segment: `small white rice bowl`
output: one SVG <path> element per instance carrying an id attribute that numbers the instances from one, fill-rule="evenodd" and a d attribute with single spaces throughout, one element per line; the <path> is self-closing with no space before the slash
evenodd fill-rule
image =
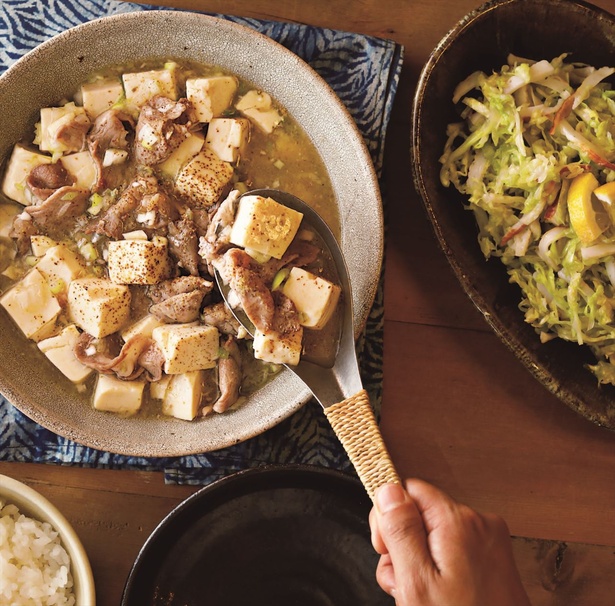
<path id="1" fill-rule="evenodd" d="M 69 523 L 51 503 L 36 491 L 24 484 L 6 476 L 0 475 L 0 604 L 14 606 L 95 606 L 95 597 L 93 579 L 90 565 L 82 545 Z"/>
<path id="2" fill-rule="evenodd" d="M 49 523 L 36 520 L 20 513 L 19 508 L 0 499 L 0 603 L 27 605 L 75 606 L 72 575 L 70 571 L 70 558 L 62 544 L 58 533 Z"/>

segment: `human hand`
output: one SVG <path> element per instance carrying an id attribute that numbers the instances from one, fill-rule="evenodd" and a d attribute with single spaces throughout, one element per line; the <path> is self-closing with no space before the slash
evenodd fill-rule
<path id="1" fill-rule="evenodd" d="M 378 582 L 382 589 L 394 597 L 398 606 L 531 606 L 513 559 L 512 545 L 508 528 L 503 519 L 493 514 L 480 514 L 468 507 L 458 503 L 442 491 L 423 481 L 414 479 L 405 481 L 405 490 L 401 485 L 389 484 L 379 487 L 375 495 L 375 505 L 370 514 L 373 547 L 381 555 L 376 574 Z"/>

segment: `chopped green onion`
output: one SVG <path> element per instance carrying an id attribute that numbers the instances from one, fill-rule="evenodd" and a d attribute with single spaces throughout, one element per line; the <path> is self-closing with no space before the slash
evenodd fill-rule
<path id="1" fill-rule="evenodd" d="M 66 291 L 66 283 L 61 278 L 57 278 L 56 280 L 50 283 L 50 292 L 55 296 L 65 291 Z"/>
<path id="2" fill-rule="evenodd" d="M 90 206 L 87 210 L 88 214 L 95 216 L 99 214 L 102 209 L 103 205 L 103 197 L 98 193 L 94 193 L 90 198 Z"/>
<path id="3" fill-rule="evenodd" d="M 279 289 L 287 278 L 290 273 L 290 268 L 286 267 L 278 271 L 274 277 L 272 284 L 272 290 L 275 291 Z"/>
<path id="4" fill-rule="evenodd" d="M 80 251 L 83 256 L 87 261 L 91 262 L 95 261 L 98 257 L 98 252 L 94 246 L 91 242 L 87 242 L 80 247 Z"/>

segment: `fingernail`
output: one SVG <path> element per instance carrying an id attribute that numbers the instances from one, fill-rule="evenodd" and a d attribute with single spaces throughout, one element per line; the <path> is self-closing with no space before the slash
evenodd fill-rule
<path id="1" fill-rule="evenodd" d="M 385 513 L 394 509 L 404 503 L 406 499 L 406 495 L 405 491 L 400 484 L 392 483 L 391 483 L 380 486 L 376 491 L 375 496 L 377 508 L 380 513 Z"/>

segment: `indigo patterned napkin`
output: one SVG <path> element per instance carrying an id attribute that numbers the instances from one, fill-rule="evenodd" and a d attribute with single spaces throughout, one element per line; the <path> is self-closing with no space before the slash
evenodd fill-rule
<path id="1" fill-rule="evenodd" d="M 92 449 L 63 438 L 33 422 L 0 396 L 0 461 L 39 462 L 92 467 L 123 468 L 164 471 L 167 482 L 206 484 L 236 471 L 267 464 L 303 464 L 334 468 L 353 473 L 353 468 L 318 404 L 313 400 L 288 419 L 261 435 L 231 447 L 205 454 L 168 458 L 130 457 Z M 220 15 L 214 15 L 255 29 L 280 43 L 304 59 L 324 78 L 350 111 L 365 140 L 379 177 L 382 169 L 384 142 L 402 62 L 403 48 L 392 41 L 368 36 L 302 25 Z M 126 12 L 152 10 L 162 8 L 132 3 L 100 0 L 1 0 L 0 5 L 0 73 L 35 46 L 71 27 L 100 17 Z M 378 414 L 380 405 L 382 373 L 383 293 L 382 280 L 358 348 L 362 379 Z"/>

